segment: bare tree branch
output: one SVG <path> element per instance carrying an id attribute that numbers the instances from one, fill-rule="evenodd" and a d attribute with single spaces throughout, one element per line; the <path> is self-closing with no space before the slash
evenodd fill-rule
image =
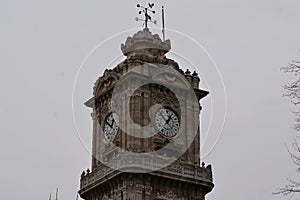
<path id="1" fill-rule="evenodd" d="M 281 68 L 281 70 L 287 73 L 292 73 L 296 76 L 300 74 L 300 61 L 291 61 L 288 65 Z"/>
<path id="2" fill-rule="evenodd" d="M 292 111 L 292 112 L 295 116 L 294 117 L 294 124 L 293 129 L 296 131 L 300 131 L 300 61 L 291 61 L 288 65 L 281 68 L 281 70 L 287 73 L 292 73 L 293 75 L 298 77 L 298 80 L 293 81 L 284 85 L 283 87 L 285 91 L 283 95 L 284 96 L 290 98 L 292 103 L 296 106 L 296 110 Z M 287 184 L 283 187 L 276 189 L 278 190 L 272 193 L 275 194 L 280 194 L 285 196 L 289 196 L 288 200 L 289 199 L 291 199 L 296 193 L 300 193 L 300 182 L 297 181 L 291 178 L 287 179 Z M 293 142 L 291 146 L 291 148 L 287 147 L 287 150 L 293 162 L 297 168 L 296 170 L 299 174 L 300 172 L 300 147 L 298 142 L 295 137 Z"/>
<path id="3" fill-rule="evenodd" d="M 294 194 L 299 193 L 300 193 L 300 182 L 294 180 L 289 178 L 288 180 L 287 178 L 287 184 L 283 187 L 276 189 L 278 190 L 272 193 L 277 195 L 280 194 L 281 194 L 285 196 L 290 196 L 289 200 Z M 292 149 L 288 148 L 287 149 L 290 156 L 293 162 L 297 167 L 297 169 L 296 171 L 300 173 L 300 148 L 298 143 L 295 138 L 294 141 L 292 145 Z"/>
<path id="4" fill-rule="evenodd" d="M 297 78 L 299 79 L 290 83 L 285 84 L 283 87 L 285 91 L 283 95 L 291 99 L 291 102 L 296 106 L 300 105 L 300 77 Z M 281 70 L 287 73 L 291 73 L 295 75 L 295 76 L 299 76 L 300 74 L 300 61 L 291 61 L 288 65 L 281 68 Z M 300 108 L 298 107 L 297 107 L 297 111 L 292 111 L 295 115 L 294 121 L 295 120 L 294 128 L 296 131 L 300 131 Z"/>

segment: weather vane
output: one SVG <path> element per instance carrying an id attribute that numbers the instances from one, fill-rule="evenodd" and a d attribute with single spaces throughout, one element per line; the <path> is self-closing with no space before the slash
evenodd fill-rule
<path id="1" fill-rule="evenodd" d="M 152 19 L 150 15 L 149 16 L 149 12 L 155 14 L 155 11 L 151 9 L 154 7 L 154 3 L 148 3 L 148 7 L 140 6 L 142 5 L 138 4 L 137 5 L 138 8 L 142 8 L 144 10 L 141 10 L 137 13 L 139 14 L 143 14 L 144 12 L 145 17 L 144 19 L 140 19 L 137 17 L 134 19 L 137 21 L 144 21 L 145 28 L 148 28 L 148 22 L 150 22 L 156 24 L 157 24 L 156 20 L 152 21 Z"/>

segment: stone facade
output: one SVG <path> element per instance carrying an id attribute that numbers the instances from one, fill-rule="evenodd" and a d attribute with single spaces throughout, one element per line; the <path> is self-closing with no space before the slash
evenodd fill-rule
<path id="1" fill-rule="evenodd" d="M 98 168 L 94 171 L 92 173 L 82 174 L 81 185 L 81 196 L 85 199 L 93 199 L 97 200 L 104 199 L 114 199 L 119 200 L 132 199 L 143 200 L 141 199 L 150 200 L 171 200 L 175 199 L 182 200 L 203 200 L 206 193 L 210 192 L 213 186 L 212 179 L 211 166 L 193 166 L 179 162 L 176 162 L 165 168 L 159 171 L 155 171 L 150 173 L 124 173 L 117 171 L 105 166 Z"/>
<path id="2" fill-rule="evenodd" d="M 92 170 L 82 173 L 79 193 L 81 197 L 87 200 L 113 199 L 122 200 L 166 200 L 170 199 L 185 200 L 199 199 L 204 200 L 207 193 L 213 189 L 211 166 L 200 165 L 200 139 L 199 116 L 201 108 L 199 101 L 209 93 L 198 88 L 200 80 L 196 72 L 192 73 L 188 70 L 184 73 L 174 60 L 169 59 L 164 55 L 171 49 L 170 40 L 162 41 L 158 35 L 153 35 L 147 28 L 132 37 L 128 37 L 125 43 L 121 45 L 121 50 L 127 58 L 113 69 L 106 70 L 103 75 L 95 83 L 93 98 L 86 102 L 86 106 L 93 108 L 92 119 L 93 117 Z M 142 127 L 151 126 L 151 109 L 155 104 L 171 109 L 179 117 L 181 129 L 175 137 L 166 137 L 160 133 L 148 136 L 141 130 L 140 137 L 129 135 L 126 130 L 133 130 L 130 124 L 136 124 Z M 118 130 L 113 140 L 109 142 L 104 142 L 103 129 L 106 118 L 112 110 L 120 110 L 118 113 L 125 127 Z M 195 102 L 191 100 L 189 88 L 191 88 L 196 98 Z M 187 139 L 191 133 L 196 133 L 192 139 Z M 168 73 L 173 70 L 179 75 Z M 135 168 L 135 174 L 131 170 Z M 130 118 L 132 122 L 128 123 Z"/>

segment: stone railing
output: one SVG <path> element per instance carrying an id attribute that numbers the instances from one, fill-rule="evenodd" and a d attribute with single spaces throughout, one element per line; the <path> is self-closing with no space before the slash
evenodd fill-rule
<path id="1" fill-rule="evenodd" d="M 153 174 L 159 173 L 163 173 L 192 179 L 197 181 L 212 182 L 212 171 L 210 165 L 206 166 L 202 162 L 202 166 L 198 166 L 181 162 L 177 160 L 171 163 L 168 158 L 161 158 L 156 156 L 144 155 L 138 155 L 134 156 L 130 155 L 123 155 L 117 154 L 111 161 L 106 163 L 106 165 L 102 164 L 96 168 L 91 172 L 88 170 L 82 173 L 81 177 L 81 181 L 80 188 L 83 189 L 88 186 L 92 185 L 104 178 L 114 173 L 131 172 L 145 172 Z"/>

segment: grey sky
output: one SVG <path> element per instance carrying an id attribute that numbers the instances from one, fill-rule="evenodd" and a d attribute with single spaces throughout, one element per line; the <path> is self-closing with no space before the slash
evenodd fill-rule
<path id="1" fill-rule="evenodd" d="M 137 13 L 136 3 L 147 3 L 147 1 L 59 1 L 27 1 L 1 0 L 0 5 L 0 22 L 1 26 L 0 49 L 0 88 L 1 94 L 0 118 L 1 122 L 0 131 L 2 138 L 0 142 L 1 174 L 0 172 L 1 195 L 2 199 L 47 199 L 50 192 L 54 193 L 57 186 L 60 190 L 60 199 L 75 199 L 81 172 L 90 166 L 90 156 L 78 139 L 72 116 L 72 90 L 75 77 L 80 65 L 91 50 L 98 44 L 113 35 L 129 29 L 142 27 L 134 19 Z M 215 149 L 204 161 L 213 165 L 215 187 L 207 199 L 265 200 L 282 198 L 270 194 L 278 187 L 286 183 L 286 177 L 295 177 L 295 170 L 284 145 L 291 143 L 294 133 L 290 128 L 292 121 L 291 106 L 288 99 L 282 98 L 282 85 L 294 77 L 282 73 L 279 68 L 292 59 L 299 59 L 300 39 L 299 13 L 300 1 L 294 0 L 276 0 L 272 1 L 246 0 L 173 1 L 167 0 L 155 2 L 159 8 L 163 4 L 166 9 L 166 26 L 190 36 L 203 45 L 218 66 L 224 81 L 227 93 L 227 116 L 222 135 Z M 86 88 L 91 95 L 95 80 L 93 75 L 90 86 Z M 116 54 L 121 54 L 119 45 L 115 47 Z M 172 50 L 181 48 L 172 44 Z M 90 120 L 88 113 L 85 120 Z"/>

